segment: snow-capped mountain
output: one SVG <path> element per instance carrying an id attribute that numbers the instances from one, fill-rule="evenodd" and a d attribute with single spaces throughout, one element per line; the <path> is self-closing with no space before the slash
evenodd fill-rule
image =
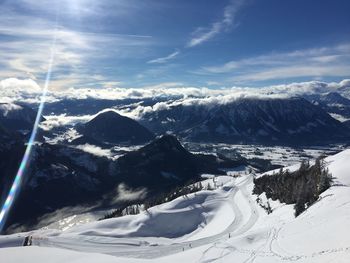
<path id="1" fill-rule="evenodd" d="M 315 94 L 307 96 L 304 97 L 309 100 L 313 103 L 313 104 L 318 105 L 324 110 L 329 113 L 333 117 L 337 119 L 342 122 L 343 122 L 350 119 L 350 99 L 347 98 L 336 92 L 329 92 L 331 93 L 323 94 Z"/>
<path id="2" fill-rule="evenodd" d="M 176 105 L 155 111 L 145 113 L 142 117 L 142 123 L 151 130 L 157 133 L 171 132 L 179 135 L 187 140 L 207 142 L 253 143 L 296 144 L 312 144 L 338 141 L 348 137 L 350 133 L 348 129 L 341 123 L 333 118 L 321 108 L 300 97 L 295 97 L 291 98 L 240 98 L 224 104 L 210 104 Z"/>
<path id="3" fill-rule="evenodd" d="M 123 116 L 112 110 L 108 110 L 97 115 L 96 117 L 79 127 L 78 130 L 85 137 L 77 139 L 80 145 L 84 140 L 86 144 L 91 141 L 96 142 L 113 144 L 124 143 L 136 144 L 140 144 L 148 142 L 154 138 L 154 134 L 153 134 L 146 128 L 141 125 L 136 121 L 130 118 Z"/>

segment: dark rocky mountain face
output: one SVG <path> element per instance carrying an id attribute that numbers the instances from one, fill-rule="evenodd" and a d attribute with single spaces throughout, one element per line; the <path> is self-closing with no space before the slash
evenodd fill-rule
<path id="1" fill-rule="evenodd" d="M 0 103 L 0 124 L 8 130 L 14 131 L 29 132 L 33 127 L 37 113 L 31 108 L 27 106 L 23 105 L 19 105 L 12 103 Z"/>
<path id="2" fill-rule="evenodd" d="M 346 121 L 342 123 L 350 129 L 350 120 Z"/>
<path id="3" fill-rule="evenodd" d="M 37 218 L 45 214 L 66 206 L 72 206 L 80 204 L 87 204 L 102 198 L 104 194 L 112 189 L 117 183 L 115 171 L 115 164 L 108 159 L 95 156 L 81 151 L 77 149 L 60 145 L 41 144 L 34 147 L 33 153 L 22 183 L 21 190 L 8 220 L 8 225 L 15 223 L 35 224 Z M 18 165 L 13 168 L 16 172 Z"/>
<path id="4" fill-rule="evenodd" d="M 127 117 L 121 115 L 113 111 L 106 111 L 96 116 L 95 118 L 78 128 L 78 131 L 86 138 L 81 138 L 78 140 L 87 143 L 91 140 L 95 145 L 96 142 L 114 144 L 126 143 L 133 144 L 142 144 L 154 139 L 154 135 L 148 129 L 144 127 L 134 120 Z"/>
<path id="5" fill-rule="evenodd" d="M 321 100 L 326 103 L 335 103 L 343 105 L 350 105 L 350 100 L 340 94 L 336 92 L 331 92 L 323 96 L 321 96 Z"/>
<path id="6" fill-rule="evenodd" d="M 15 132 L 7 130 L 0 125 L 0 172 L 1 170 L 0 177 L 0 205 L 4 202 L 7 194 L 15 177 L 18 168 L 25 150 L 24 142 L 21 136 Z"/>
<path id="7" fill-rule="evenodd" d="M 174 136 L 166 135 L 156 140 L 134 152 L 128 153 L 116 160 L 95 156 L 72 147 L 64 145 L 58 145 L 42 144 L 35 147 L 29 167 L 26 173 L 22 188 L 8 222 L 9 225 L 19 223 L 23 225 L 28 224 L 25 229 L 32 229 L 36 223 L 36 219 L 45 214 L 67 206 L 84 206 L 97 204 L 101 207 L 114 204 L 117 196 L 116 189 L 122 183 L 133 189 L 141 187 L 146 189 L 148 195 L 142 198 L 154 197 L 199 178 L 201 173 L 225 174 L 220 168 L 234 167 L 246 164 L 244 159 L 240 160 L 232 160 L 222 157 L 192 154 L 182 147 L 178 140 Z M 8 172 L 16 174 L 19 162 L 13 164 Z M 19 153 L 17 156 L 23 157 Z"/>
<path id="8" fill-rule="evenodd" d="M 213 105 L 194 105 L 190 106 L 178 105 L 171 108 L 145 114 L 141 122 L 151 130 L 157 133 L 161 133 L 168 131 L 179 135 L 186 140 L 205 142 L 250 143 L 283 144 L 315 144 L 341 140 L 348 137 L 350 133 L 346 127 L 341 123 L 333 118 L 326 112 L 319 107 L 302 98 L 298 97 L 294 98 L 264 99 L 247 98 L 239 99 L 226 104 L 211 106 Z"/>
<path id="9" fill-rule="evenodd" d="M 323 95 L 318 95 L 314 94 L 314 95 L 305 96 L 305 98 L 309 100 L 313 103 L 320 106 L 323 110 L 329 113 L 333 113 L 341 116 L 345 118 L 350 118 L 350 99 L 347 98 L 336 92 L 330 92 L 330 93 Z"/>
<path id="10" fill-rule="evenodd" d="M 134 187 L 145 186 L 150 186 L 163 187 L 165 183 L 169 185 L 178 182 L 184 182 L 190 179 L 194 179 L 199 175 L 197 167 L 192 158 L 192 154 L 183 148 L 176 138 L 172 136 L 167 135 L 158 139 L 136 151 L 126 154 L 118 159 L 119 171 L 124 181 L 133 179 L 131 183 Z"/>
<path id="11" fill-rule="evenodd" d="M 236 161 L 220 156 L 197 154 L 193 154 L 187 151 L 173 135 L 165 135 L 136 151 L 128 153 L 118 159 L 118 165 L 121 178 L 134 187 L 138 187 L 142 186 L 164 189 L 196 179 L 203 173 L 222 174 L 226 174 L 218 168 L 230 168 L 246 164 L 244 157 Z"/>
<path id="12" fill-rule="evenodd" d="M 15 136 L 17 139 L 21 139 L 18 137 L 22 137 L 22 140 L 28 140 L 29 138 L 35 122 L 37 112 L 28 106 L 20 104 L 8 103 L 0 103 L 0 125 L 5 128 L 8 132 L 13 134 L 10 137 L 13 139 Z M 37 134 L 37 141 L 44 141 L 44 136 L 49 134 L 49 132 L 45 132 L 39 127 Z M 41 117 L 41 121 L 44 121 L 46 119 L 43 117 Z"/>

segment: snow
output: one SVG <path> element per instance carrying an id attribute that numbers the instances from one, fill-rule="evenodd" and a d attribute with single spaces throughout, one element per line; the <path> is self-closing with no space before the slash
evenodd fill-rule
<path id="1" fill-rule="evenodd" d="M 267 200 L 265 195 L 259 195 L 263 203 L 269 202 L 274 212 L 268 215 L 256 201 L 257 196 L 252 195 L 253 184 L 252 175 L 243 175 L 239 177 L 223 176 L 212 178 L 208 175 L 203 176 L 202 184 L 211 183 L 216 180 L 217 189 L 212 191 L 204 190 L 180 197 L 170 202 L 156 206 L 138 214 L 88 223 L 72 227 L 65 231 L 39 230 L 33 232 L 0 237 L 0 258 L 5 262 L 88 262 L 233 262 L 348 262 L 350 257 L 350 231 L 348 227 L 350 220 L 350 149 L 326 158 L 326 163 L 335 180 L 334 185 L 322 194 L 319 200 L 297 218 L 294 217 L 293 205 L 286 205 L 277 201 Z M 24 237 L 29 234 L 33 236 L 33 247 L 20 247 Z M 299 166 L 287 167 L 291 171 Z"/>
<path id="2" fill-rule="evenodd" d="M 92 263 L 101 262 L 105 263 L 128 262 L 135 262 L 135 260 L 122 259 L 124 260 L 116 259 L 115 257 L 101 254 L 89 253 L 81 253 L 68 250 L 54 248 L 34 247 L 21 247 L 21 253 L 18 253 L 18 248 L 7 248 L 1 250 L 1 258 L 6 260 L 5 263 L 12 263 L 25 262 L 29 263 L 46 262 L 56 263 L 69 262 L 77 262 Z"/>
<path id="3" fill-rule="evenodd" d="M 270 160 L 272 164 L 287 166 L 295 164 L 299 164 L 303 160 L 308 160 L 311 158 L 316 158 L 323 154 L 330 155 L 345 149 L 340 145 L 316 146 L 311 146 L 307 147 L 297 148 L 285 146 L 273 146 L 253 145 L 245 144 L 247 145 L 235 144 L 213 143 L 192 143 L 187 142 L 185 147 L 193 153 L 209 154 L 213 154 L 213 149 L 216 149 L 216 152 L 224 155 L 228 157 L 234 153 L 238 153 L 245 157 L 249 159 L 254 158 L 259 158 L 263 159 Z"/>
<path id="4" fill-rule="evenodd" d="M 345 117 L 342 115 L 334 113 L 329 113 L 333 118 L 341 122 L 344 122 L 350 120 L 350 119 Z"/>
<path id="5" fill-rule="evenodd" d="M 223 231 L 234 219 L 234 215 L 233 210 L 227 201 L 230 193 L 224 190 L 218 191 L 203 191 L 180 197 L 170 202 L 152 208 L 138 215 L 130 215 L 118 218 L 108 219 L 101 222 L 96 222 L 73 228 L 62 235 L 74 233 L 78 235 L 90 235 L 97 236 L 125 238 L 136 237 L 160 237 L 163 239 L 175 239 L 179 238 L 184 239 L 184 236 L 188 235 L 200 237 L 206 237 L 214 234 L 219 230 Z M 225 216 L 219 218 L 215 215 L 220 213 Z M 215 222 L 221 222 L 217 230 Z"/>
<path id="6" fill-rule="evenodd" d="M 350 150 L 345 150 L 333 156 L 326 158 L 326 162 L 328 163 L 328 168 L 334 177 L 341 183 L 346 184 L 344 185 L 350 186 Z"/>

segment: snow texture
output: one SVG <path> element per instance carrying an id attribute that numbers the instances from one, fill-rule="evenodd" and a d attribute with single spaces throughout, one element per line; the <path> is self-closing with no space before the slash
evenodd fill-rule
<path id="1" fill-rule="evenodd" d="M 46 229 L 0 237 L 0 257 L 2 262 L 75 262 L 211 262 L 349 262 L 350 254 L 350 231 L 348 227 L 350 216 L 350 149 L 325 159 L 326 163 L 335 180 L 333 186 L 322 194 L 319 200 L 295 219 L 293 206 L 274 202 L 261 195 L 262 202 L 270 202 L 274 212 L 268 215 L 256 201 L 257 196 L 252 195 L 253 183 L 253 175 L 246 175 L 236 178 L 229 176 L 216 177 L 204 176 L 203 185 L 214 182 L 218 189 L 211 191 L 206 190 L 180 197 L 170 202 L 149 209 L 138 215 L 132 215 L 88 223 L 68 228 L 64 231 Z M 33 247 L 20 247 L 26 235 L 33 235 Z M 297 166 L 288 168 L 292 171 Z"/>

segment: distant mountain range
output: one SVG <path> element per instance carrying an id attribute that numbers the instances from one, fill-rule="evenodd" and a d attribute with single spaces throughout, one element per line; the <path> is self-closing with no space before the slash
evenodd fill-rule
<path id="1" fill-rule="evenodd" d="M 87 144 L 98 145 L 104 147 L 109 147 L 116 144 L 145 144 L 154 138 L 154 134 L 161 135 L 167 133 L 172 133 L 187 141 L 206 142 L 269 144 L 279 145 L 284 144 L 296 145 L 305 144 L 323 144 L 337 142 L 348 142 L 350 134 L 349 125 L 346 121 L 350 116 L 350 100 L 333 91 L 332 93 L 317 95 L 307 95 L 303 97 L 281 98 L 272 98 L 266 97 L 256 98 L 252 97 L 240 98 L 226 102 L 207 103 L 198 99 L 196 103 L 168 103 L 167 106 L 143 112 L 137 121 L 119 114 L 114 110 L 105 110 L 88 122 L 77 125 L 76 129 L 81 136 L 72 141 L 72 145 Z M 4 105 L 0 121 L 4 127 L 17 130 L 27 130 L 35 119 L 35 111 L 28 107 L 12 104 Z M 123 104 L 118 100 L 119 108 L 126 107 L 131 110 L 143 103 L 151 104 L 156 101 L 140 102 L 132 106 Z M 60 127 L 61 132 L 65 132 L 64 127 Z M 342 118 L 343 123 L 337 119 Z M 49 137 L 49 132 L 45 133 Z"/>
<path id="2" fill-rule="evenodd" d="M 321 107 L 313 104 L 301 97 L 295 97 L 291 98 L 242 98 L 226 103 L 213 105 L 209 104 L 176 105 L 156 111 L 151 111 L 146 113 L 142 116 L 141 123 L 157 134 L 168 132 L 176 134 L 189 141 L 210 142 L 245 143 L 288 144 L 318 144 L 348 140 L 350 132 L 346 126 L 333 118 Z"/>
<path id="3" fill-rule="evenodd" d="M 337 118 L 343 121 L 347 119 L 350 119 L 350 99 L 347 98 L 343 96 L 336 92 L 332 92 L 330 93 L 318 95 L 317 94 L 305 96 L 305 98 L 309 100 L 314 104 L 319 106 L 324 110 L 329 113 L 333 115 L 333 117 Z"/>

